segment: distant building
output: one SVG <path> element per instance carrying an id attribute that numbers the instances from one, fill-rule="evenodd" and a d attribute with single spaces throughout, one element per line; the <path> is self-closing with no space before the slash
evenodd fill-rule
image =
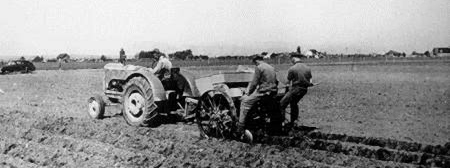
<path id="1" fill-rule="evenodd" d="M 270 59 L 271 57 L 274 53 L 267 53 L 264 55 L 263 53 L 263 58 L 266 59 Z"/>
<path id="2" fill-rule="evenodd" d="M 413 51 L 410 56 L 411 57 L 425 57 L 426 56 L 425 53 L 419 53 L 415 51 Z"/>
<path id="3" fill-rule="evenodd" d="M 315 49 L 311 49 L 307 51 L 306 51 L 304 55 L 308 58 L 317 58 L 317 59 L 321 57 L 322 57 L 322 53 L 318 51 Z"/>
<path id="4" fill-rule="evenodd" d="M 393 57 L 394 56 L 398 57 L 402 56 L 402 53 L 392 50 L 388 51 L 386 54 L 385 52 L 385 56 L 389 56 Z"/>
<path id="5" fill-rule="evenodd" d="M 70 55 L 66 53 L 61 53 L 63 54 L 59 54 L 56 58 L 58 61 L 67 63 L 68 62 L 71 60 L 70 57 Z"/>
<path id="6" fill-rule="evenodd" d="M 45 62 L 57 62 L 57 59 L 46 59 L 48 60 L 44 61 Z"/>
<path id="7" fill-rule="evenodd" d="M 438 48 L 433 48 L 432 53 L 434 56 L 441 57 L 450 57 L 450 47 L 440 47 Z"/>

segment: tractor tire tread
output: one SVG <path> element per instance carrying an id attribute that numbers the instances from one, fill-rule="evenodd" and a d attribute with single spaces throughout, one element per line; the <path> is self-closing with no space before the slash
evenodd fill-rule
<path id="1" fill-rule="evenodd" d="M 145 95 L 146 106 L 147 106 L 145 111 L 143 112 L 144 118 L 142 122 L 138 125 L 145 127 L 152 126 L 155 121 L 153 120 L 158 116 L 157 113 L 153 113 L 156 109 L 151 108 L 154 103 L 154 98 L 153 94 L 152 89 L 149 82 L 144 78 L 142 77 L 132 77 L 127 83 L 125 87 L 125 91 L 126 90 L 133 84 L 140 88 L 141 90 Z"/>

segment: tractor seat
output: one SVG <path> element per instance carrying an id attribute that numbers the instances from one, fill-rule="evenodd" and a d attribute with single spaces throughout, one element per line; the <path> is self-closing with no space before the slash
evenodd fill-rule
<path id="1" fill-rule="evenodd" d="M 262 96 L 258 103 L 260 108 L 270 111 L 274 111 L 273 110 L 278 108 L 278 105 L 279 103 L 275 96 L 269 95 L 265 95 L 263 96 Z"/>

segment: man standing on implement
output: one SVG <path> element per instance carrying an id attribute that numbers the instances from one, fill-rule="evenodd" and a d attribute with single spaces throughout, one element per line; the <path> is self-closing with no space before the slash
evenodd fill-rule
<path id="1" fill-rule="evenodd" d="M 294 126 L 295 122 L 298 118 L 299 112 L 298 103 L 303 97 L 307 92 L 308 87 L 314 86 L 311 82 L 312 75 L 311 74 L 311 69 L 305 64 L 301 62 L 300 55 L 291 56 L 291 60 L 294 65 L 289 68 L 287 78 L 288 80 L 289 90 L 281 100 L 280 102 L 280 106 L 282 114 L 285 118 L 286 108 L 289 103 L 291 108 L 290 115 L 290 120 L 286 126 L 290 128 Z"/>

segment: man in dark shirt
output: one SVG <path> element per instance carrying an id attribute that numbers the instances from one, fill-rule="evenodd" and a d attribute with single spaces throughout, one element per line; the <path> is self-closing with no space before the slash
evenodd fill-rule
<path id="1" fill-rule="evenodd" d="M 276 78 L 276 73 L 273 67 L 263 61 L 263 57 L 258 56 L 253 59 L 253 63 L 256 65 L 255 72 L 253 79 L 248 87 L 248 92 L 242 98 L 240 109 L 240 113 L 238 127 L 238 132 L 243 134 L 245 129 L 245 122 L 247 114 L 252 107 L 257 101 L 261 99 L 261 97 L 266 95 L 275 96 L 277 92 L 277 88 L 278 82 Z"/>
<path id="2" fill-rule="evenodd" d="M 314 85 L 310 82 L 312 77 L 310 68 L 306 64 L 302 63 L 300 57 L 296 55 L 291 56 L 291 60 L 294 65 L 289 68 L 287 77 L 288 81 L 287 85 L 290 85 L 289 90 L 284 97 L 280 100 L 280 108 L 284 117 L 286 112 L 286 108 L 289 103 L 291 108 L 290 115 L 290 120 L 287 124 L 288 127 L 292 127 L 298 118 L 299 112 L 298 103 L 303 97 L 307 92 L 307 88 Z"/>

